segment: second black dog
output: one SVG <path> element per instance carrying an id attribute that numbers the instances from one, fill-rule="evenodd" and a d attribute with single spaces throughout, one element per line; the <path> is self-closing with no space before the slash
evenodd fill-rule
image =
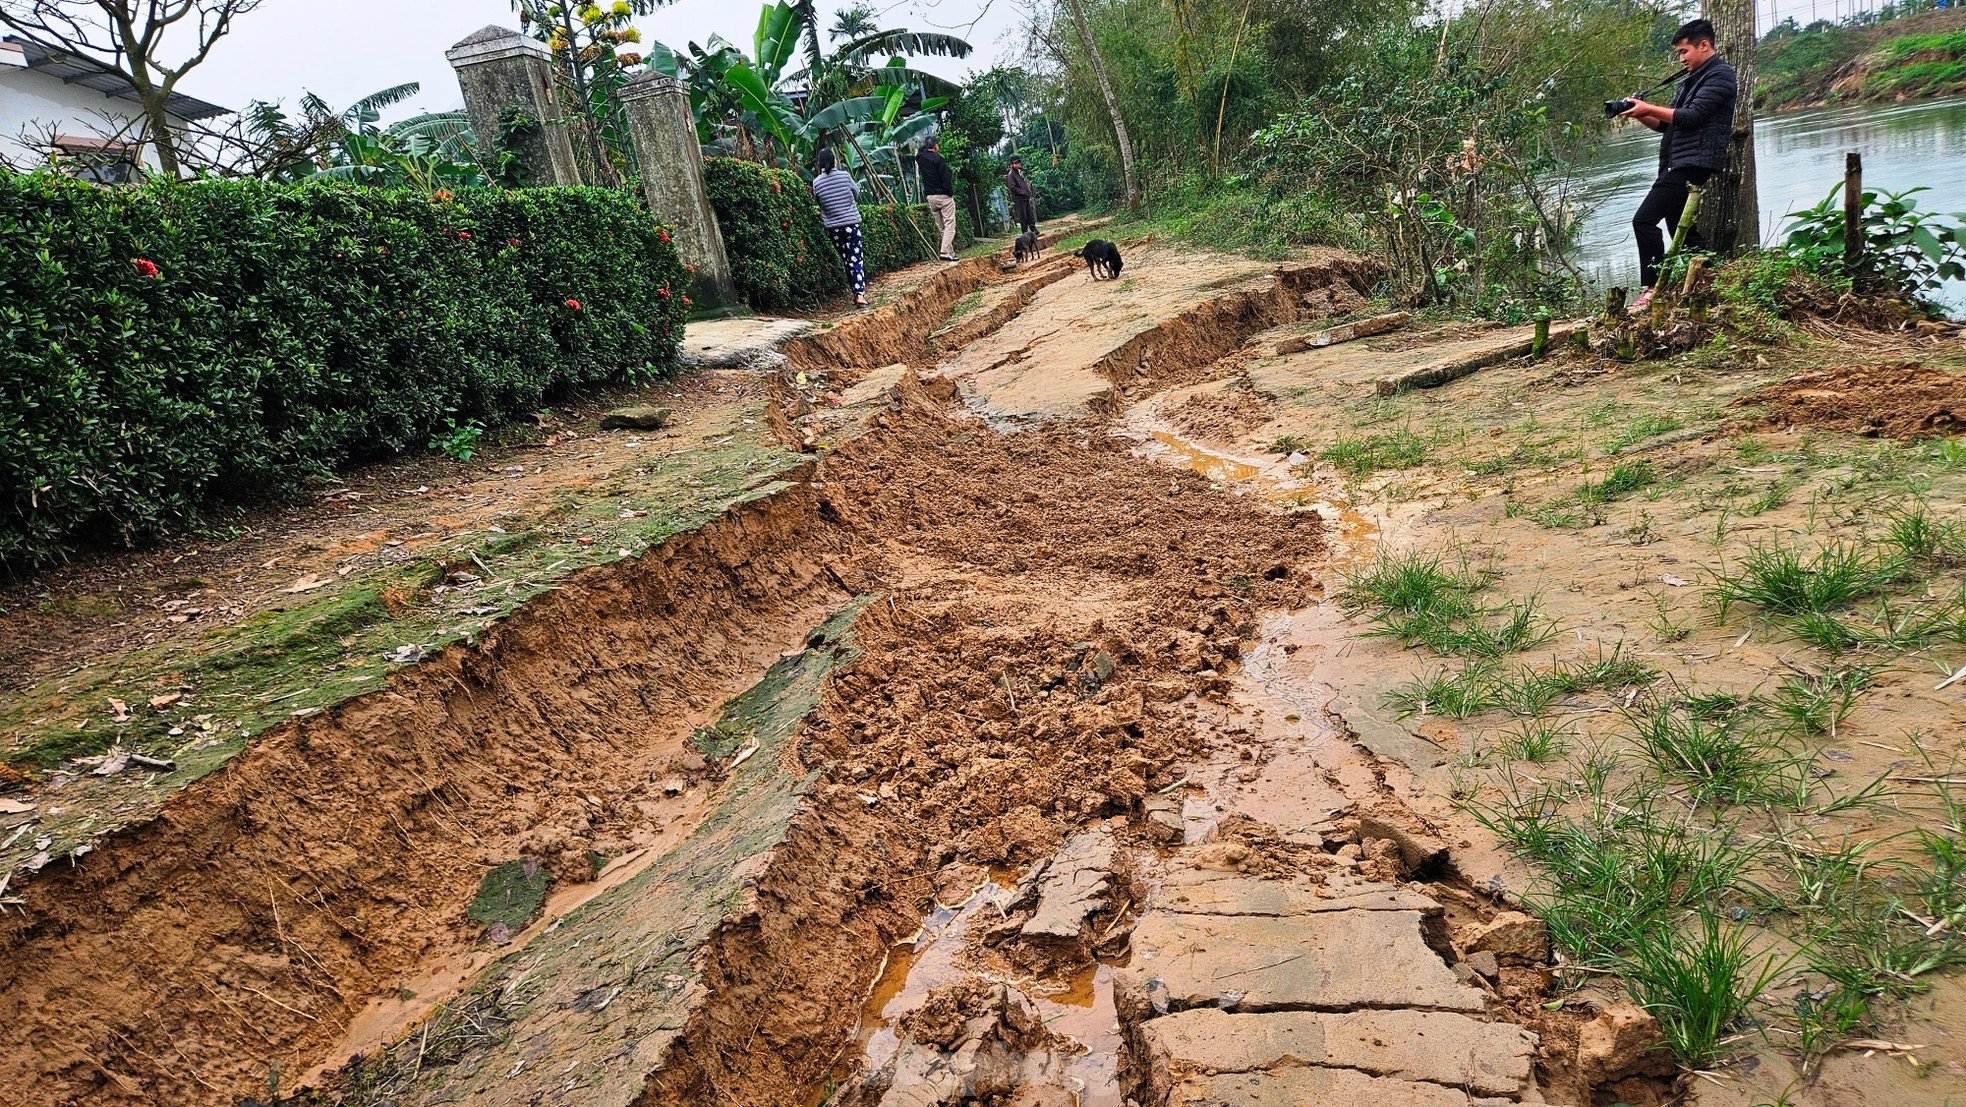
<path id="1" fill-rule="evenodd" d="M 1017 262 L 1021 262 L 1039 257 L 1040 247 L 1038 235 L 1035 231 L 1025 231 L 1016 238 L 1014 246 L 1014 255 Z"/>
<path id="2" fill-rule="evenodd" d="M 1095 239 L 1088 242 L 1077 255 L 1087 261 L 1089 272 L 1094 280 L 1100 279 L 1102 272 L 1107 279 L 1117 278 L 1121 270 L 1123 263 L 1117 247 L 1113 242 Z"/>

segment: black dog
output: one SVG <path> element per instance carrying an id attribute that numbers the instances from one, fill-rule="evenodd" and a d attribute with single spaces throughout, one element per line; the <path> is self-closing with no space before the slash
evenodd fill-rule
<path id="1" fill-rule="evenodd" d="M 1088 242 L 1077 255 L 1087 261 L 1089 272 L 1094 280 L 1100 279 L 1102 269 L 1107 279 L 1117 279 L 1123 264 L 1117 247 L 1113 242 L 1095 239 Z"/>
<path id="2" fill-rule="evenodd" d="M 1039 238 L 1035 231 L 1025 231 L 1016 238 L 1014 246 L 1014 254 L 1016 262 L 1039 258 L 1040 250 Z"/>

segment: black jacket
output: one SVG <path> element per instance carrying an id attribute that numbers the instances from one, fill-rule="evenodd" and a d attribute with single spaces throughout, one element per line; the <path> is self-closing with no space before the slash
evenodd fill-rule
<path id="1" fill-rule="evenodd" d="M 936 151 L 924 150 L 917 155 L 917 164 L 925 195 L 932 196 L 940 195 L 953 196 L 953 184 L 951 171 L 947 163 Z"/>
<path id="2" fill-rule="evenodd" d="M 1011 195 L 1018 198 L 1027 199 L 1031 198 L 1034 194 L 1032 187 L 1020 168 L 1012 167 L 1006 172 L 1006 186 Z"/>
<path id="3" fill-rule="evenodd" d="M 1661 135 L 1660 170 L 1699 168 L 1717 171 L 1725 168 L 1732 134 L 1738 88 L 1736 72 L 1728 62 L 1717 55 L 1681 79 L 1671 105 L 1675 117 Z"/>

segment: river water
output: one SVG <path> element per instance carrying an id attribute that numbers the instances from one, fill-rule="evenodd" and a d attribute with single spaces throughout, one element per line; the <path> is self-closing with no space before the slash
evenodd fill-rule
<path id="1" fill-rule="evenodd" d="M 1966 212 L 1966 98 L 1954 98 L 1805 110 L 1764 116 L 1757 120 L 1756 154 L 1764 243 L 1781 239 L 1789 212 L 1811 207 L 1841 183 L 1846 152 L 1854 150 L 1863 154 L 1865 188 L 1896 191 L 1924 185 L 1931 190 L 1914 197 L 1921 211 Z M 1596 286 L 1636 285 L 1637 261 L 1629 221 L 1656 172 L 1659 137 L 1632 124 L 1620 123 L 1579 172 L 1580 197 L 1589 210 L 1582 229 L 1577 258 L 1580 267 Z M 1954 316 L 1966 313 L 1966 282 L 1951 282 L 1940 296 Z"/>

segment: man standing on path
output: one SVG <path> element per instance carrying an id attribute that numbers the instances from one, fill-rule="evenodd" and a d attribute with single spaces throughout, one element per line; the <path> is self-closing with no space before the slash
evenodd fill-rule
<path id="1" fill-rule="evenodd" d="M 917 165 L 927 202 L 941 233 L 940 259 L 951 262 L 959 261 L 954 251 L 957 215 L 953 193 L 953 178 L 949 166 L 939 153 L 939 139 L 930 136 L 917 159 Z"/>
<path id="2" fill-rule="evenodd" d="M 1037 229 L 1034 207 L 1034 189 L 1024 174 L 1021 157 L 1013 155 L 1006 176 L 1006 187 L 1012 199 L 1014 219 L 1021 231 L 1035 233 Z"/>
<path id="3" fill-rule="evenodd" d="M 1738 91 L 1736 70 L 1717 54 L 1713 23 L 1703 18 L 1689 21 L 1676 32 L 1672 44 L 1687 75 L 1681 79 L 1670 107 L 1654 105 L 1634 96 L 1624 116 L 1662 134 L 1659 174 L 1632 220 L 1640 257 L 1642 293 L 1632 306 L 1633 312 L 1648 308 L 1666 250 L 1661 222 L 1677 227 L 1686 205 L 1689 187 L 1704 185 L 1713 173 L 1726 167 Z M 1704 245 L 1696 227 L 1688 227 L 1686 245 L 1695 249 Z"/>

